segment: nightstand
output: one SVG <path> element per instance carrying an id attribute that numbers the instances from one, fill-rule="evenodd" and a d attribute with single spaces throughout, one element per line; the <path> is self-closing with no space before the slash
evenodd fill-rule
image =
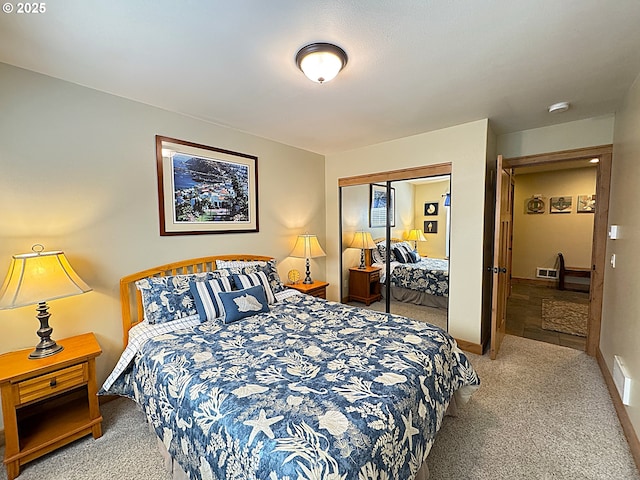
<path id="1" fill-rule="evenodd" d="M 382 299 L 380 284 L 380 272 L 381 268 L 369 266 L 363 269 L 355 267 L 349 269 L 349 301 L 357 301 L 365 303 L 367 306 L 376 301 Z"/>
<path id="2" fill-rule="evenodd" d="M 290 284 L 284 285 L 288 288 L 292 288 L 304 293 L 311 295 L 315 297 L 326 299 L 326 287 L 330 284 L 326 282 L 316 281 L 312 282 L 314 283 L 308 284 L 301 283 L 295 284 Z"/>
<path id="3" fill-rule="evenodd" d="M 5 458 L 8 480 L 12 480 L 19 475 L 21 466 L 49 452 L 89 434 L 97 439 L 102 435 L 101 422 L 97 393 L 95 367 L 95 359 L 102 352 L 93 332 L 57 341 L 64 348 L 61 352 L 45 358 L 32 360 L 27 357 L 33 348 L 0 355 L 0 386 L 5 433 Z"/>

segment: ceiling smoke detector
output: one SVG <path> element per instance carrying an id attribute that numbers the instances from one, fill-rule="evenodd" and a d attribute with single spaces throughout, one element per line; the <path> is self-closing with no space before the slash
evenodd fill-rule
<path id="1" fill-rule="evenodd" d="M 560 113 L 565 112 L 569 109 L 570 105 L 568 102 L 560 102 L 552 105 L 548 107 L 548 108 L 549 113 Z"/>

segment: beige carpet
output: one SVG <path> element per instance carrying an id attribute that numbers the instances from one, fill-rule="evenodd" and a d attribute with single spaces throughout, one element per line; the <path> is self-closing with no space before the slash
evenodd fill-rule
<path id="1" fill-rule="evenodd" d="M 579 303 L 562 300 L 544 298 L 542 301 L 542 329 L 555 331 L 586 337 L 587 333 L 588 311 L 589 307 L 588 303 Z"/>

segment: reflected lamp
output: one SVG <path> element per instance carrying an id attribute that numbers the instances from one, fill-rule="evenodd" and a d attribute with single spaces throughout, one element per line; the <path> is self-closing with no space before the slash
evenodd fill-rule
<path id="1" fill-rule="evenodd" d="M 406 240 L 413 241 L 414 243 L 414 251 L 417 251 L 417 241 L 427 241 L 427 240 L 424 236 L 422 230 L 418 229 L 412 229 L 409 233 L 406 238 Z"/>
<path id="2" fill-rule="evenodd" d="M 353 240 L 349 246 L 351 248 L 356 248 L 361 250 L 360 261 L 359 269 L 366 269 L 365 260 L 365 249 L 372 249 L 377 248 L 375 244 L 370 233 L 363 231 L 359 231 L 354 234 Z"/>
<path id="3" fill-rule="evenodd" d="M 310 275 L 310 258 L 314 258 L 326 256 L 326 254 L 321 247 L 319 243 L 316 235 L 305 234 L 301 235 L 298 235 L 294 248 L 290 255 L 290 256 L 298 258 L 306 258 L 306 276 L 303 282 L 305 284 L 312 284 L 313 281 Z"/>
<path id="4" fill-rule="evenodd" d="M 62 251 L 43 252 L 44 246 L 37 244 L 32 247 L 33 253 L 16 255 L 12 257 L 8 273 L 0 290 L 0 309 L 10 309 L 37 304 L 37 318 L 40 323 L 40 327 L 37 331 L 40 341 L 28 358 L 37 359 L 47 357 L 61 351 L 63 347 L 55 342 L 51 337 L 53 330 L 49 325 L 49 311 L 48 301 L 85 293 L 92 290 L 75 272 Z"/>

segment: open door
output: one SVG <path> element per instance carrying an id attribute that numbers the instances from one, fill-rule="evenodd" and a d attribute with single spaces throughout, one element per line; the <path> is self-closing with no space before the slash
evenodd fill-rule
<path id="1" fill-rule="evenodd" d="M 510 277 L 511 261 L 510 257 L 511 247 L 512 196 L 513 188 L 511 171 L 504 169 L 502 155 L 497 158 L 496 181 L 496 206 L 494 232 L 494 247 L 492 271 L 493 278 L 492 287 L 491 334 L 490 355 L 492 360 L 496 358 L 506 331 L 506 306 L 510 288 Z"/>

